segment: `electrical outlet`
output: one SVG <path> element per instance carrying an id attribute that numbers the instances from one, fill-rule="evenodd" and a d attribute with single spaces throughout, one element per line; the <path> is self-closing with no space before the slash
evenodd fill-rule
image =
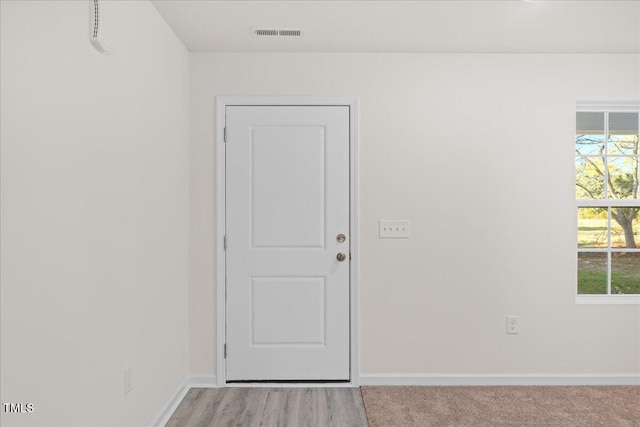
<path id="1" fill-rule="evenodd" d="M 127 365 L 124 370 L 124 394 L 125 396 L 131 392 L 133 388 L 133 369 L 131 365 Z"/>
<path id="2" fill-rule="evenodd" d="M 409 238 L 409 220 L 379 220 L 379 238 Z"/>
<path id="3" fill-rule="evenodd" d="M 519 332 L 519 316 L 515 315 L 510 315 L 508 316 L 507 317 L 507 324 L 506 333 L 509 334 L 518 334 Z"/>

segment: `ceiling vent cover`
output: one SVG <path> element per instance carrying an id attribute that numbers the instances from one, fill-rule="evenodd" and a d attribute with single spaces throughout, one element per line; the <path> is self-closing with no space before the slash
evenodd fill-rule
<path id="1" fill-rule="evenodd" d="M 109 51 L 110 49 L 103 40 L 102 32 L 103 22 L 103 18 L 101 6 L 98 0 L 93 0 L 90 4 L 91 9 L 90 20 L 90 41 L 93 46 L 100 52 L 105 53 Z"/>
<path id="2" fill-rule="evenodd" d="M 282 29 L 274 28 L 252 27 L 250 32 L 255 36 L 266 36 L 289 37 L 299 37 L 303 35 L 303 30 L 300 28 L 290 28 Z"/>

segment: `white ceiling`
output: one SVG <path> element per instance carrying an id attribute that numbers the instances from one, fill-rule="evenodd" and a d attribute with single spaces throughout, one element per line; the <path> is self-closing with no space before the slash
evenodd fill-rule
<path id="1" fill-rule="evenodd" d="M 345 1 L 321 0 L 317 1 L 153 0 L 155 6 L 189 50 L 225 52 L 411 52 L 546 53 L 640 53 L 640 1 L 537 1 L 533 0 L 463 1 Z M 251 34 L 250 27 L 304 28 L 303 37 L 256 37 Z"/>

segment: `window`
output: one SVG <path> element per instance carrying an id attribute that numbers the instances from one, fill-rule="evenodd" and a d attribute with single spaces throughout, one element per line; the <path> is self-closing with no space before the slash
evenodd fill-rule
<path id="1" fill-rule="evenodd" d="M 621 106 L 605 108 L 601 106 L 579 106 L 576 115 L 575 158 L 575 185 L 578 223 L 577 244 L 577 293 L 579 302 L 640 302 L 640 192 L 639 107 Z"/>

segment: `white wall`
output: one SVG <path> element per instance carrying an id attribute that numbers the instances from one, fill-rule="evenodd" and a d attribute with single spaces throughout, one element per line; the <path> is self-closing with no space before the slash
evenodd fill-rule
<path id="1" fill-rule="evenodd" d="M 191 79 L 189 357 L 190 374 L 215 374 L 215 320 L 214 221 L 215 215 L 214 96 L 219 95 L 323 95 L 360 97 L 361 237 L 361 370 L 362 374 L 403 373 L 550 373 L 640 373 L 640 307 L 636 305 L 575 305 L 576 216 L 574 194 L 573 148 L 576 100 L 640 100 L 638 55 L 489 55 L 457 54 L 235 54 L 191 53 Z M 377 219 L 410 219 L 412 233 L 411 240 L 378 240 Z M 520 314 L 521 334 L 505 335 L 505 315 Z"/>
<path id="2" fill-rule="evenodd" d="M 83 426 L 148 425 L 187 376 L 188 188 L 188 53 L 149 1 L 104 3 L 104 24 L 114 51 L 106 56 L 93 49 L 88 38 L 90 1 L 1 1 L 1 127 L 2 281 L 1 402 L 34 403 L 33 414 L 2 414 L 2 425 Z M 123 370 L 127 364 L 133 366 L 134 390 L 123 397 Z"/>

